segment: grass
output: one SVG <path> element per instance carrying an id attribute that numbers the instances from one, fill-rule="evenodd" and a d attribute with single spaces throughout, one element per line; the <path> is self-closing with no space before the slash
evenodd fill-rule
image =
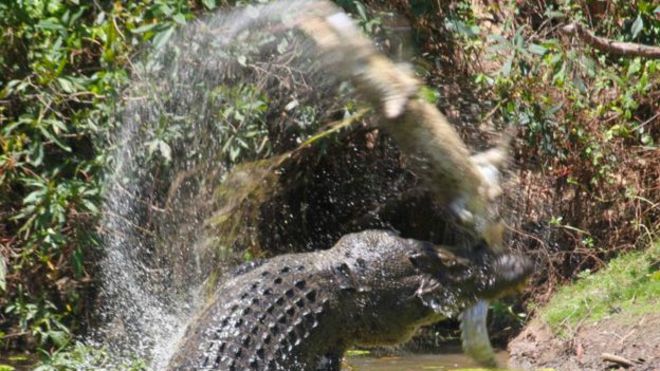
<path id="1" fill-rule="evenodd" d="M 557 335 L 570 335 L 583 323 L 596 321 L 618 313 L 624 313 L 631 318 L 656 310 L 660 296 L 660 239 L 645 251 L 628 253 L 610 261 L 607 267 L 595 273 L 585 272 L 580 275 L 577 281 L 562 288 L 541 311 L 541 317 L 552 329 Z"/>
<path id="2" fill-rule="evenodd" d="M 25 355 L 23 354 L 8 356 L 0 355 L 0 371 L 16 371 L 20 370 L 49 371 L 99 370 L 118 371 L 143 371 L 148 369 L 145 361 L 136 356 L 122 360 L 113 359 L 107 352 L 105 348 L 85 344 L 76 342 L 52 353 L 43 352 L 39 358 L 36 354 Z"/>

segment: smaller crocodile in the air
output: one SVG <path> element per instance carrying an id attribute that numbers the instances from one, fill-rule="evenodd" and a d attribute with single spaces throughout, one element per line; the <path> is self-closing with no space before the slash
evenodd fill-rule
<path id="1" fill-rule="evenodd" d="M 489 249 L 472 249 L 471 256 L 459 256 L 445 248 L 413 239 L 405 239 L 386 231 L 365 231 L 344 236 L 333 248 L 323 251 L 278 256 L 259 264 L 254 264 L 221 284 L 212 301 L 191 324 L 169 366 L 169 370 L 338 370 L 345 350 L 356 345 L 390 345 L 405 341 L 420 327 L 457 314 L 480 298 L 492 298 L 519 285 L 530 274 L 531 266 L 527 259 L 510 254 L 492 255 Z"/>

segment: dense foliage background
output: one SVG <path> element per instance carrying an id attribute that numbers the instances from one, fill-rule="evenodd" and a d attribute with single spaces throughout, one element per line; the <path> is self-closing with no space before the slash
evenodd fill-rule
<path id="1" fill-rule="evenodd" d="M 524 204 L 515 198 L 517 212 L 510 226 L 511 238 L 516 247 L 534 254 L 546 269 L 538 275 L 533 296 L 538 301 L 546 300 L 556 286 L 585 269 L 596 269 L 621 251 L 642 248 L 657 236 L 659 226 L 660 178 L 660 66 L 658 60 L 605 54 L 560 29 L 569 22 L 581 22 L 600 37 L 659 46 L 660 42 L 660 9 L 650 1 L 551 1 L 471 2 L 458 0 L 439 2 L 393 0 L 384 5 L 377 1 L 340 0 L 336 2 L 352 13 L 366 31 L 378 37 L 388 14 L 402 14 L 412 26 L 416 68 L 432 88 L 457 79 L 470 86 L 490 110 L 480 113 L 482 122 L 495 118 L 499 125 L 515 127 L 514 163 Z M 0 3 L 0 282 L 0 350 L 42 350 L 47 356 L 70 345 L 72 337 L 81 331 L 93 307 L 96 262 L 102 253 L 96 228 L 102 199 L 104 168 L 110 148 L 108 137 L 117 124 L 114 110 L 131 72 L 131 61 L 142 48 L 163 46 L 177 27 L 206 12 L 231 4 L 209 0 L 93 1 L 19 0 Z M 460 128 L 469 140 L 471 128 Z"/>

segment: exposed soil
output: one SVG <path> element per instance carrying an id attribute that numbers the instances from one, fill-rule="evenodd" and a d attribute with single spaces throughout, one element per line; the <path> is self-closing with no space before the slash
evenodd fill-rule
<path id="1" fill-rule="evenodd" d="M 572 337 L 564 339 L 553 334 L 549 327 L 538 319 L 533 320 L 509 345 L 511 367 L 524 370 L 544 368 L 551 368 L 557 370 L 624 370 L 655 371 L 660 370 L 660 311 L 635 316 L 625 313 L 619 313 L 594 323 L 582 324 Z M 631 361 L 632 365 L 628 366 L 604 359 L 604 352 Z"/>

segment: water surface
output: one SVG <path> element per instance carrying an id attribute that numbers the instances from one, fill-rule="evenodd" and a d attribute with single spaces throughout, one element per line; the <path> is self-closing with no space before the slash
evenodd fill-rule
<path id="1" fill-rule="evenodd" d="M 347 356 L 343 370 L 350 371 L 407 371 L 430 370 L 449 370 L 472 369 L 479 368 L 479 365 L 460 351 L 437 354 L 405 354 L 390 356 L 377 357 L 369 355 Z M 500 351 L 495 355 L 500 364 L 506 364 L 508 360 L 508 354 L 504 351 Z"/>

